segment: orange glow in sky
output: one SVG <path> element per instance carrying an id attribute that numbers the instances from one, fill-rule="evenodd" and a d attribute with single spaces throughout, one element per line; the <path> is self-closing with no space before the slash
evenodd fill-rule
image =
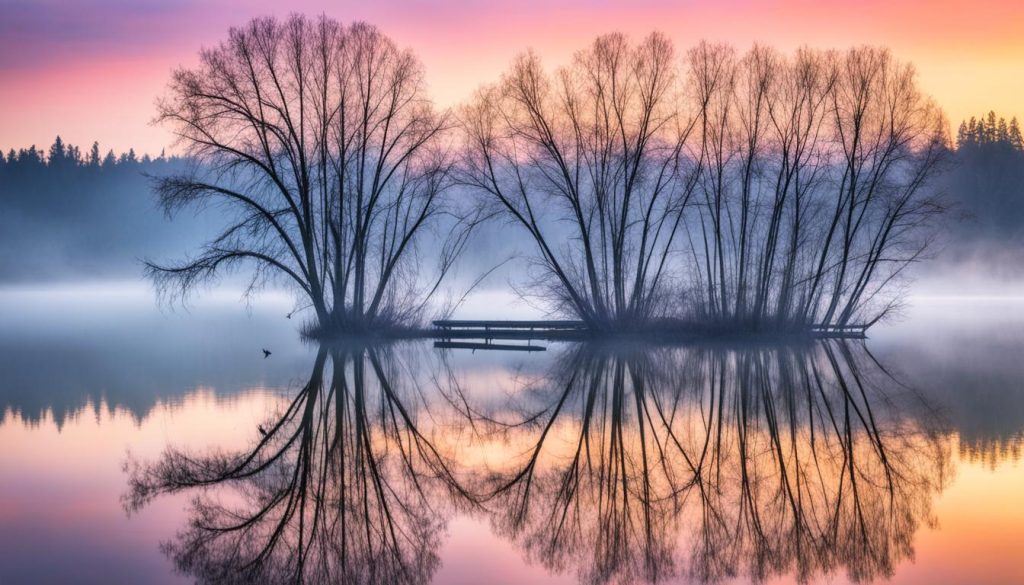
<path id="1" fill-rule="evenodd" d="M 644 0 L 616 2 L 608 0 L 525 0 L 504 3 L 473 0 L 440 0 L 433 2 L 401 2 L 397 0 L 282 3 L 265 1 L 82 0 L 77 2 L 0 0 L 0 148 L 50 144 L 56 134 L 83 147 L 100 140 L 101 147 L 156 153 L 172 141 L 165 129 L 149 124 L 173 67 L 195 63 L 198 48 L 211 45 L 226 37 L 226 30 L 255 16 L 290 12 L 323 13 L 342 21 L 363 20 L 375 23 L 400 44 L 416 50 L 425 64 L 433 95 L 441 106 L 451 106 L 468 97 L 477 85 L 496 79 L 516 54 L 531 47 L 556 66 L 599 34 L 619 30 L 637 38 L 655 29 L 670 35 L 681 51 L 702 39 L 728 42 L 743 50 L 758 41 L 788 51 L 802 45 L 837 49 L 862 44 L 885 45 L 918 68 L 922 88 L 940 103 L 954 127 L 966 117 L 994 110 L 1002 116 L 1024 116 L 1024 3 L 1019 0 L 781 1 L 728 0 L 719 2 Z"/>

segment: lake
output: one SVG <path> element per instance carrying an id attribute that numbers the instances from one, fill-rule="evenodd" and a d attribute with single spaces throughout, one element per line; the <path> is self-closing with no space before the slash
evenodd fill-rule
<path id="1" fill-rule="evenodd" d="M 532 342 L 545 352 L 437 350 L 430 341 L 319 347 L 300 341 L 287 298 L 266 295 L 247 309 L 230 293 L 208 295 L 189 311 L 160 312 L 144 285 L 4 289 L 0 298 L 0 583 L 380 582 L 439 583 L 803 583 L 999 584 L 1024 582 L 1024 464 L 1024 299 L 989 297 L 913 297 L 902 320 L 872 328 L 866 341 L 668 346 Z"/>

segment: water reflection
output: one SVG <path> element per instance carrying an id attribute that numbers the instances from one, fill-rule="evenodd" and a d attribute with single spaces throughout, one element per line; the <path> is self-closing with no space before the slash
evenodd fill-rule
<path id="1" fill-rule="evenodd" d="M 716 582 L 738 576 L 758 581 L 790 573 L 802 582 L 843 569 L 854 582 L 890 576 L 896 563 L 913 555 L 912 538 L 919 527 L 932 521 L 931 502 L 949 475 L 949 446 L 930 407 L 914 393 L 895 382 L 859 344 L 828 342 L 804 348 L 704 349 L 664 349 L 651 352 L 577 349 L 566 356 L 555 374 L 535 387 L 518 419 L 510 418 L 505 433 L 532 433 L 536 442 L 523 458 L 490 477 L 497 530 L 515 540 L 530 558 L 555 571 L 574 570 L 582 583 L 660 581 L 679 574 L 697 582 Z"/>
<path id="2" fill-rule="evenodd" d="M 0 423 L 21 421 L 36 425 L 48 417 L 59 426 L 83 412 L 84 406 L 102 404 L 129 412 L 141 423 L 160 404 L 179 403 L 198 388 L 214 390 L 221 396 L 240 394 L 253 388 L 277 389 L 293 381 L 296 370 L 308 370 L 312 353 L 297 340 L 292 322 L 283 317 L 290 305 L 286 300 L 268 301 L 254 307 L 251 316 L 237 306 L 237 296 L 207 302 L 193 308 L 191 313 L 163 314 L 153 307 L 152 294 L 147 288 L 120 291 L 116 288 L 11 291 L 0 286 Z M 268 347 L 274 351 L 274 359 L 264 360 L 259 348 Z"/>
<path id="3" fill-rule="evenodd" d="M 885 362 L 897 366 L 899 379 L 927 391 L 930 398 L 943 405 L 958 434 L 961 458 L 994 469 L 1001 464 L 1019 462 L 1024 444 L 1024 360 L 1020 359 L 1024 338 L 1024 313 L 1019 302 L 978 302 L 968 305 L 939 300 L 916 307 L 916 318 L 893 330 L 883 331 L 872 347 L 878 348 Z M 939 331 L 934 330 L 933 323 L 944 323 Z"/>
<path id="4" fill-rule="evenodd" d="M 572 573 L 583 583 L 661 582 L 675 577 L 710 584 L 738 577 L 759 581 L 788 574 L 801 582 L 841 572 L 858 583 L 892 575 L 897 564 L 912 557 L 916 531 L 933 523 L 932 500 L 950 479 L 950 437 L 931 404 L 892 377 L 860 343 L 830 341 L 804 346 L 651 348 L 581 345 L 569 347 L 519 391 L 498 401 L 474 391 L 448 353 L 423 356 L 423 345 L 320 348 L 307 381 L 281 411 L 253 432 L 253 446 L 237 452 L 168 450 L 160 460 L 134 465 L 125 506 L 134 511 L 161 494 L 186 491 L 197 495 L 186 528 L 164 546 L 178 570 L 202 582 L 352 582 L 425 583 L 435 575 L 446 522 L 458 511 L 488 518 L 495 532 L 515 544 L 528 561 L 557 573 Z"/>
<path id="5" fill-rule="evenodd" d="M 279 414 L 257 429 L 260 437 L 253 447 L 236 452 L 195 453 L 171 449 L 156 463 L 133 467 L 125 506 L 133 512 L 160 494 L 217 486 L 230 489 L 227 494 L 206 489 L 194 500 L 188 527 L 164 547 L 179 571 L 206 583 L 295 582 L 326 583 L 427 583 L 437 567 L 440 533 L 456 500 L 470 501 L 453 472 L 454 461 L 435 447 L 415 408 L 415 389 L 398 385 L 399 371 L 410 364 L 398 360 L 395 348 L 354 346 L 319 349 L 308 381 Z"/>

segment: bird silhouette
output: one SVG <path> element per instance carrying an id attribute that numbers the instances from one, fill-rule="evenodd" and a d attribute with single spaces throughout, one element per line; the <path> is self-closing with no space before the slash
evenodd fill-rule
<path id="1" fill-rule="evenodd" d="M 293 312 L 289 312 L 286 316 L 287 319 L 291 319 Z"/>
<path id="2" fill-rule="evenodd" d="M 261 435 L 266 436 L 267 432 L 262 425 L 258 425 L 258 431 L 259 431 Z"/>
<path id="3" fill-rule="evenodd" d="M 268 358 L 273 353 L 264 348 L 262 351 L 264 355 L 264 359 Z"/>

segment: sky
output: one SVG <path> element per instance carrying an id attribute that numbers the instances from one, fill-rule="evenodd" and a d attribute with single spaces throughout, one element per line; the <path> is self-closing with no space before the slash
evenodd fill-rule
<path id="1" fill-rule="evenodd" d="M 758 41 L 788 52 L 802 45 L 838 49 L 865 44 L 889 46 L 899 58 L 916 64 L 921 87 L 943 107 L 954 128 L 964 118 L 993 110 L 1008 117 L 1024 115 L 1024 3 L 1020 0 L 759 1 L 579 0 L 381 0 L 281 1 L 197 0 L 0 0 L 0 148 L 46 146 L 58 135 L 85 148 L 97 139 L 102 149 L 127 150 L 156 154 L 173 143 L 168 129 L 152 124 L 156 102 L 175 68 L 196 64 L 199 48 L 217 44 L 231 27 L 263 15 L 286 16 L 288 12 L 323 13 L 344 22 L 361 20 L 373 23 L 403 46 L 413 49 L 424 62 L 433 98 L 445 108 L 468 98 L 478 85 L 496 80 L 516 55 L 531 47 L 553 66 L 567 62 L 571 55 L 601 34 L 618 30 L 638 39 L 656 29 L 670 36 L 681 51 L 701 40 L 731 43 L 742 51 Z"/>

